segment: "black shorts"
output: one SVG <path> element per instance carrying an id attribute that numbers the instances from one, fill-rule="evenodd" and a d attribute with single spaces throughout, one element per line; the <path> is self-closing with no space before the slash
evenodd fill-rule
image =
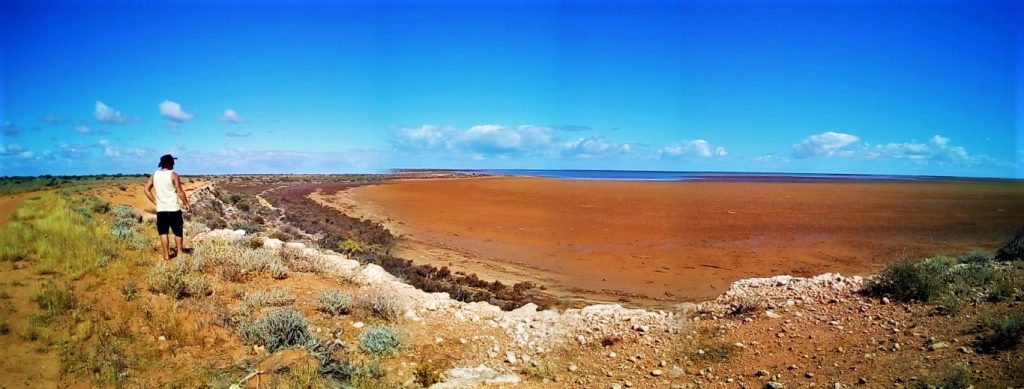
<path id="1" fill-rule="evenodd" d="M 169 229 L 173 232 L 176 237 L 183 237 L 183 217 L 181 211 L 175 211 L 173 212 L 157 212 L 157 230 L 160 235 L 167 235 Z"/>

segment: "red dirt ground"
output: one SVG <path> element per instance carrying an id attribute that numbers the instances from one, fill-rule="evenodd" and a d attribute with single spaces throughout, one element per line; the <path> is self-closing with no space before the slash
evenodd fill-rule
<path id="1" fill-rule="evenodd" d="M 362 214 L 369 213 L 411 239 L 478 254 L 491 260 L 537 271 L 540 278 L 559 282 L 549 287 L 582 294 L 625 295 L 640 299 L 695 300 L 716 296 L 737 279 L 781 274 L 808 275 L 823 273 L 866 274 L 895 259 L 927 256 L 942 253 L 956 254 L 975 248 L 995 249 L 1009 239 L 1024 219 L 1024 184 L 1011 182 L 951 181 L 921 182 L 792 183 L 587 181 L 505 177 L 464 179 L 408 180 L 353 189 L 332 198 L 354 200 Z"/>

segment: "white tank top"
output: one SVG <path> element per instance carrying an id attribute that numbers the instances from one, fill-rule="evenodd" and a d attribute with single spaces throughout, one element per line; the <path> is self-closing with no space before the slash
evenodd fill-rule
<path id="1" fill-rule="evenodd" d="M 158 170 L 153 175 L 153 182 L 156 201 L 156 212 L 173 212 L 181 210 L 176 190 L 173 181 L 173 171 L 169 170 Z"/>

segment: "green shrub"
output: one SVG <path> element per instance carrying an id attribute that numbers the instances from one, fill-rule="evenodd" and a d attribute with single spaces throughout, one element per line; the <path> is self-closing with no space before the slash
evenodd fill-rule
<path id="1" fill-rule="evenodd" d="M 393 328 L 385 326 L 371 326 L 364 331 L 359 340 L 360 346 L 364 351 L 373 354 L 386 354 L 396 352 L 401 346 L 401 340 L 398 331 Z"/>
<path id="2" fill-rule="evenodd" d="M 994 259 L 992 255 L 988 252 L 980 249 L 976 249 L 971 251 L 960 256 L 957 260 L 961 263 L 980 263 L 989 262 Z"/>
<path id="3" fill-rule="evenodd" d="M 998 250 L 994 258 L 999 261 L 1012 261 L 1024 259 L 1024 227 L 1018 231 L 1015 237 L 1011 239 L 1008 243 Z"/>
<path id="4" fill-rule="evenodd" d="M 944 275 L 948 265 L 940 259 L 934 261 L 930 259 L 921 262 L 905 261 L 899 261 L 888 264 L 881 274 L 874 279 L 870 281 L 865 291 L 870 295 L 879 296 L 888 296 L 900 301 L 907 301 L 916 300 L 926 302 L 938 295 L 945 289 Z"/>
<path id="5" fill-rule="evenodd" d="M 1005 272 L 996 277 L 986 299 L 991 302 L 1001 302 L 1013 298 L 1016 294 L 1016 290 L 1021 281 Z"/>
<path id="6" fill-rule="evenodd" d="M 137 295 L 139 290 L 138 284 L 133 281 L 129 281 L 121 286 L 121 293 L 125 301 L 130 301 L 134 299 Z"/>
<path id="7" fill-rule="evenodd" d="M 311 340 L 306 319 L 299 313 L 291 309 L 286 308 L 271 313 L 261 319 L 254 322 L 240 326 L 239 331 L 241 337 L 246 343 L 260 345 L 266 347 L 267 351 L 272 353 L 283 348 L 307 345 Z"/>
<path id="8" fill-rule="evenodd" d="M 978 333 L 977 344 L 978 348 L 983 352 L 995 352 L 1012 349 L 1020 343 L 1024 337 L 1024 312 L 1016 312 L 1005 315 L 997 315 L 982 319 L 976 326 L 973 332 Z"/>
<path id="9" fill-rule="evenodd" d="M 352 304 L 350 297 L 337 290 L 329 290 L 319 295 L 317 301 L 317 309 L 320 311 L 333 316 L 349 314 Z"/>
<path id="10" fill-rule="evenodd" d="M 953 275 L 956 281 L 961 281 L 970 286 L 980 286 L 988 284 L 994 279 L 996 272 L 995 268 L 990 263 L 972 263 L 958 267 L 954 270 Z"/>
<path id="11" fill-rule="evenodd" d="M 338 245 L 340 251 L 344 253 L 356 253 L 361 251 L 361 248 L 359 244 L 351 239 L 347 239 Z"/>
<path id="12" fill-rule="evenodd" d="M 45 284 L 43 290 L 34 297 L 34 300 L 38 305 L 42 312 L 37 318 L 43 323 L 48 323 L 54 318 L 73 308 L 75 304 L 75 299 L 72 291 L 70 287 L 60 288 L 52 281 Z"/>

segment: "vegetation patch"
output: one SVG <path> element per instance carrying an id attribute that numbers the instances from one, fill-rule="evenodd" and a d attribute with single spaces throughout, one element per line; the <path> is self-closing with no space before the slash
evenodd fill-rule
<path id="1" fill-rule="evenodd" d="M 308 344 L 311 338 L 308 328 L 308 322 L 302 315 L 294 310 L 286 308 L 271 313 L 253 323 L 243 324 L 239 329 L 240 337 L 247 343 L 266 347 L 267 351 L 272 353 L 280 349 L 289 347 L 304 346 Z"/>
<path id="2" fill-rule="evenodd" d="M 352 301 L 350 297 L 338 290 L 329 290 L 319 295 L 317 299 L 317 310 L 318 310 L 332 316 L 345 315 L 349 313 L 352 306 Z"/>
<path id="3" fill-rule="evenodd" d="M 40 315 L 36 317 L 39 322 L 45 324 L 73 308 L 75 304 L 75 297 L 70 287 L 59 287 L 52 281 L 46 283 L 41 291 L 34 298 L 34 300 L 42 311 Z"/>
<path id="4" fill-rule="evenodd" d="M 937 296 L 944 290 L 945 286 L 943 279 L 948 265 L 939 257 L 919 262 L 904 260 L 888 264 L 881 274 L 867 285 L 866 291 L 869 295 L 878 296 L 886 296 L 894 298 L 900 301 L 908 302 L 914 300 L 926 302 Z"/>
<path id="5" fill-rule="evenodd" d="M 396 329 L 386 326 L 371 326 L 364 331 L 359 339 L 360 348 L 369 353 L 374 354 L 388 354 L 398 351 L 402 344 L 400 335 Z"/>
<path id="6" fill-rule="evenodd" d="M 1013 349 L 1024 340 L 1024 312 L 1014 312 L 1004 315 L 997 315 L 986 317 L 979 322 L 971 332 L 977 334 L 977 339 L 976 343 L 979 350 L 983 352 L 990 353 Z"/>
<path id="7" fill-rule="evenodd" d="M 148 277 L 149 286 L 150 290 L 156 293 L 161 293 L 169 295 L 177 299 L 193 296 L 206 296 L 213 292 L 209 283 L 199 275 L 192 272 L 184 262 L 163 262 L 156 265 L 151 271 Z"/>

